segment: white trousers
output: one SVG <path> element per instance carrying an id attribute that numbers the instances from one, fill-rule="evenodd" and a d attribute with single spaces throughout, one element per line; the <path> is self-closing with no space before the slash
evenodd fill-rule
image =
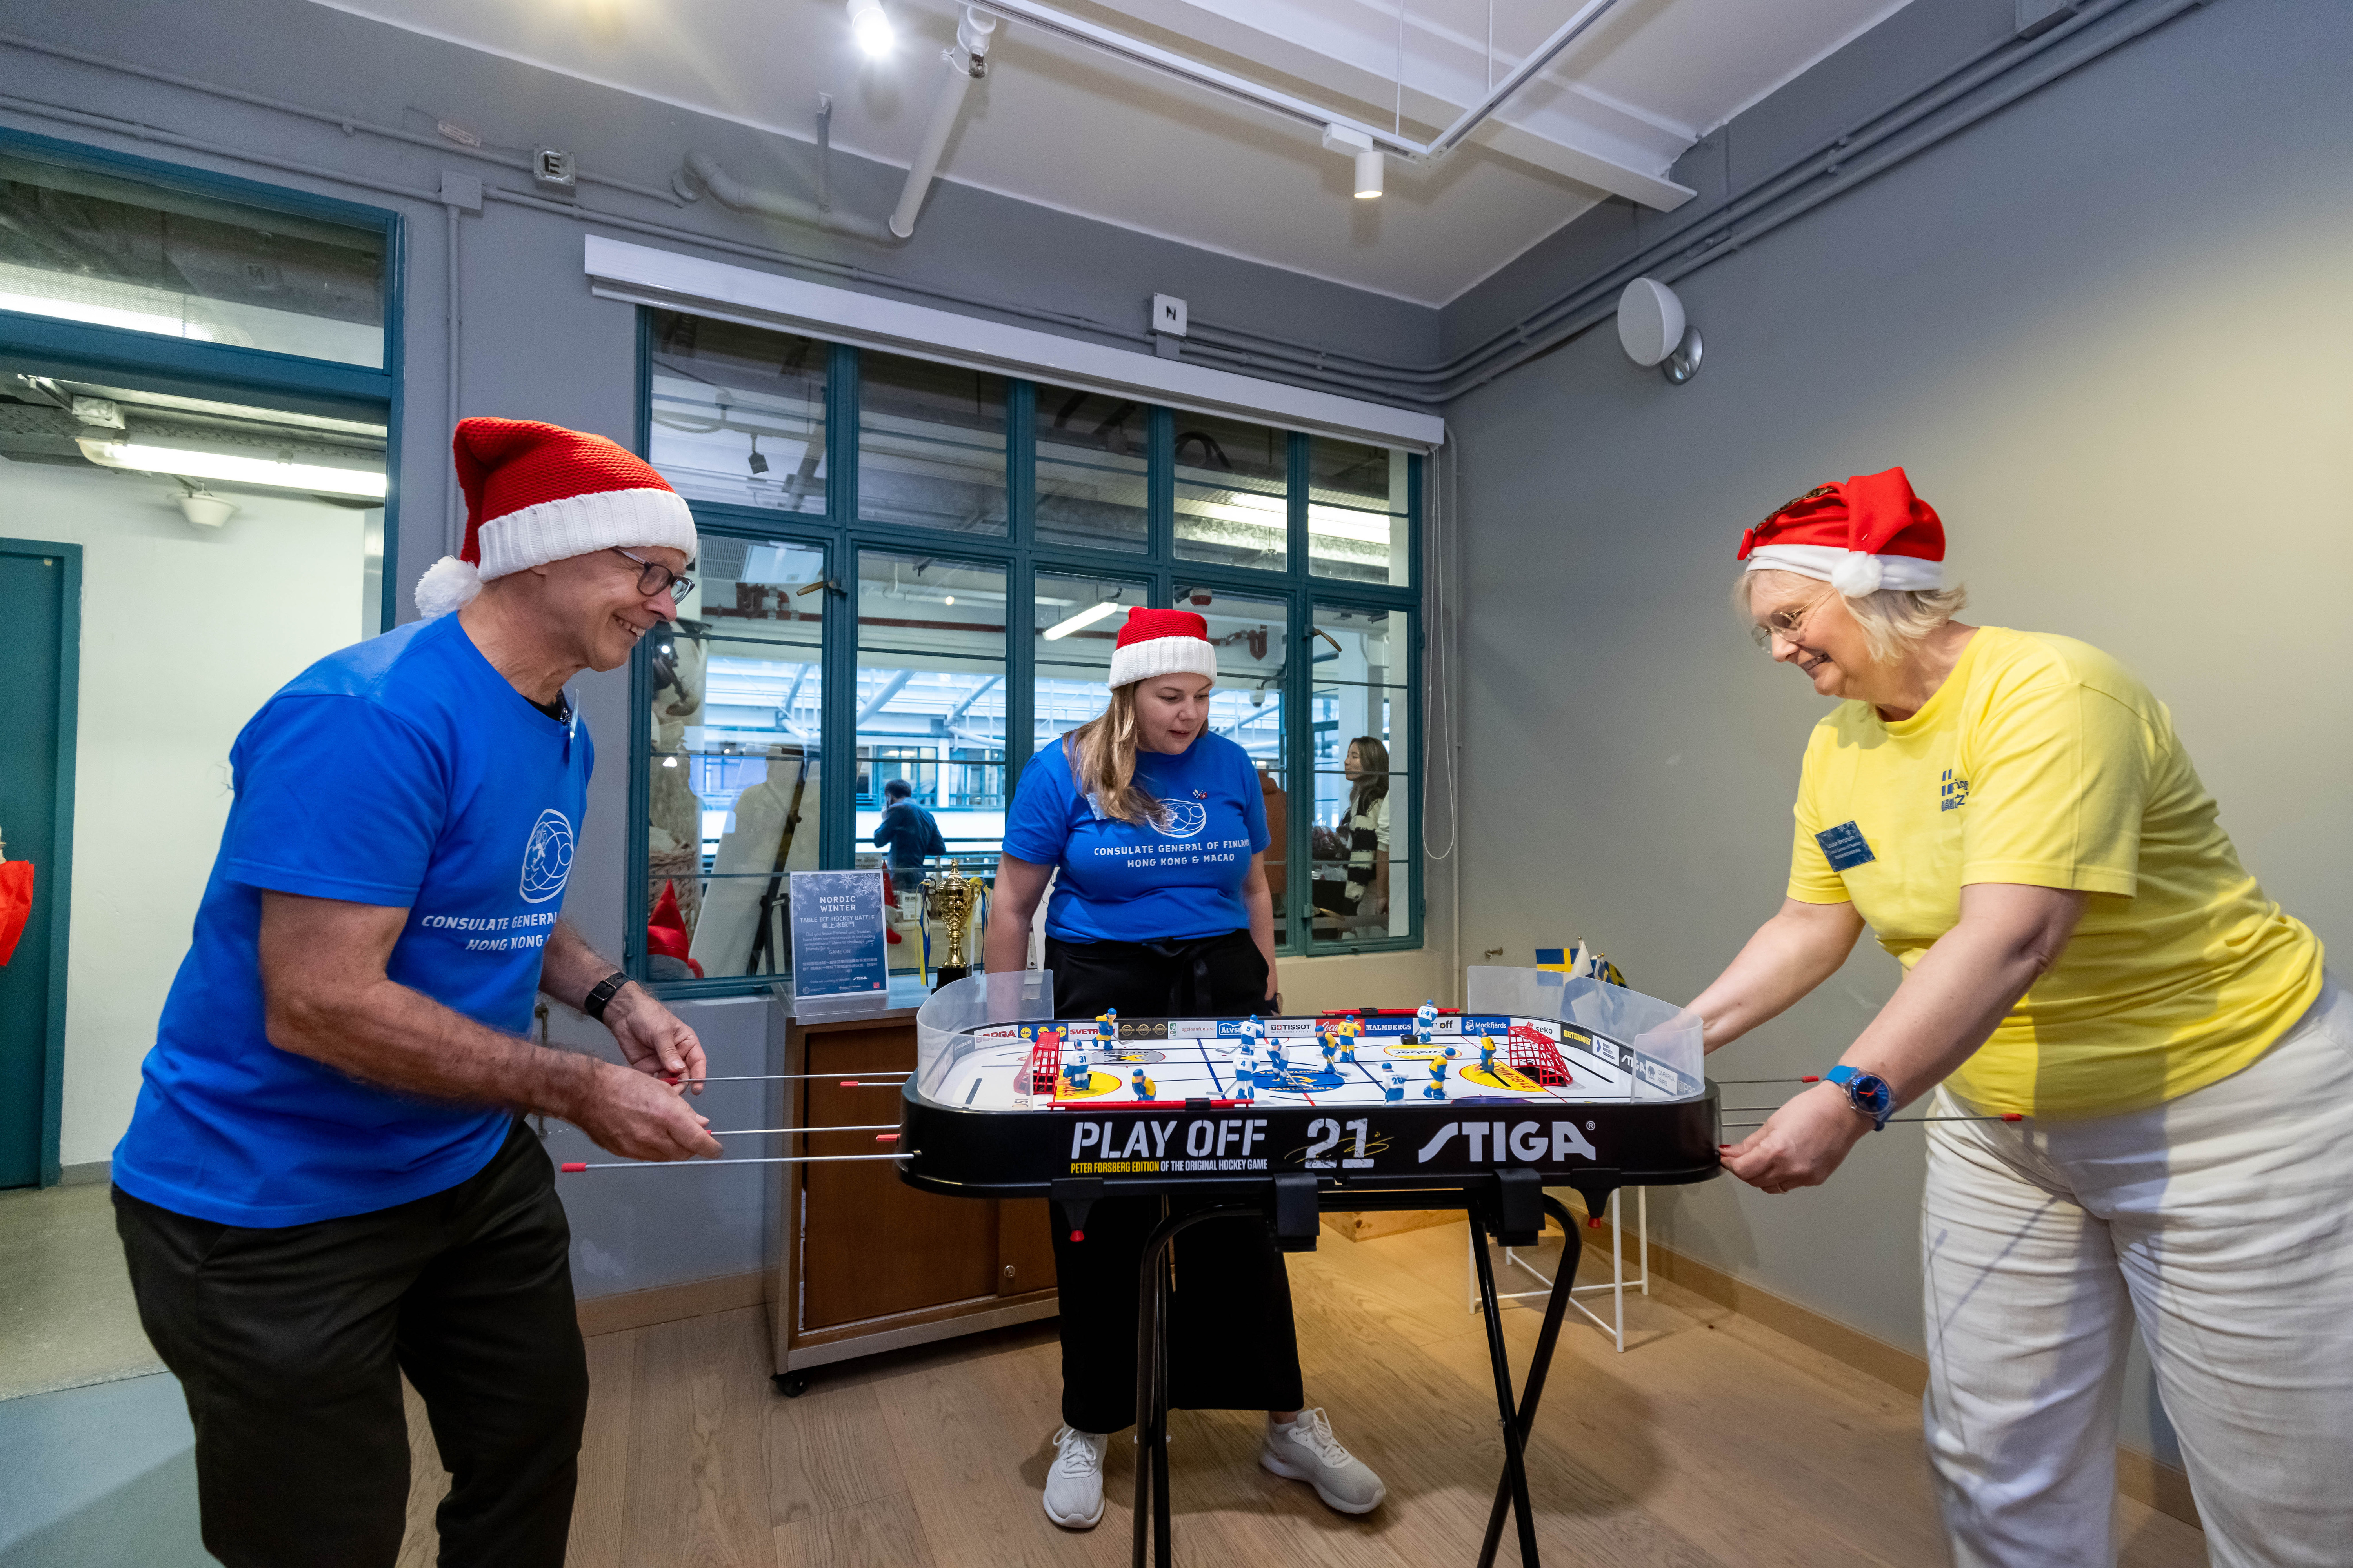
<path id="1" fill-rule="evenodd" d="M 2213 1563 L 2223 1568 L 2343 1568 L 2353 1562 L 2353 997 L 2331 981 L 2314 1007 L 2256 1063 L 2230 1078 L 2147 1110 L 2079 1121 L 1931 1123 L 1923 1239 L 1930 1379 L 1924 1407 L 1928 1454 L 1957 1568 L 2108 1568 L 2115 1563 L 2115 1453 L 2127 1339 L 2137 1321 L 2181 1447 Z M 1937 1111 L 1967 1110 L 1940 1089 Z"/>

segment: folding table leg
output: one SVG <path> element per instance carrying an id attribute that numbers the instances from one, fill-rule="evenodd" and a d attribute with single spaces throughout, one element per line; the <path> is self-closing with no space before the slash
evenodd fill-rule
<path id="1" fill-rule="evenodd" d="M 1509 1418 L 1519 1441 L 1514 1445 L 1507 1436 L 1505 1475 L 1500 1477 L 1477 1567 L 1492 1568 L 1499 1547 L 1507 1506 L 1517 1506 L 1521 1514 L 1520 1538 L 1525 1568 L 1535 1568 L 1532 1518 L 1527 1511 L 1525 1470 L 1525 1448 L 1540 1401 L 1581 1258 L 1583 1240 L 1565 1205 L 1548 1195 L 1542 1200 L 1546 1212 L 1562 1226 L 1566 1240 L 1516 1415 Z M 1491 1345 L 1500 1344 L 1500 1326 L 1490 1321 Z"/>

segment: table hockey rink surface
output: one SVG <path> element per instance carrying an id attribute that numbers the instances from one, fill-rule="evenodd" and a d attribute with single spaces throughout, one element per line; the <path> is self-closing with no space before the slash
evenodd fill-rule
<path id="1" fill-rule="evenodd" d="M 1366 1018 L 1360 1033 L 1339 1037 L 1355 1060 L 1337 1051 L 1327 1068 L 1322 1037 L 1338 1019 L 1265 1017 L 1266 1040 L 1250 1041 L 1256 1071 L 1248 1074 L 1255 1104 L 1313 1106 L 1480 1104 L 1623 1101 L 1635 1098 L 1635 1073 L 1642 1064 L 1622 1042 L 1556 1020 L 1495 1015 L 1441 1015 L 1425 1044 L 1411 1016 Z M 978 1110 L 1117 1110 L 1124 1104 L 1233 1103 L 1240 1098 L 1244 1019 L 1122 1019 L 1115 1045 L 1100 1043 L 1093 1019 L 984 1026 L 960 1034 L 918 1089 L 935 1104 Z M 1082 1089 L 1057 1072 L 1050 1092 L 1035 1092 L 1046 1059 L 1066 1067 L 1078 1056 L 1074 1042 L 1085 1044 L 1091 1082 Z M 1457 1054 L 1447 1064 L 1442 1100 L 1427 1092 L 1434 1083 L 1431 1068 L 1451 1046 Z M 1482 1037 L 1494 1041 L 1493 1071 L 1480 1067 Z M 1698 1086 L 1658 1084 L 1648 1097 Z M 1286 1067 L 1277 1072 L 1269 1053 L 1282 1047 Z M 1140 1068 L 1145 1078 L 1140 1094 L 1134 1076 Z M 1057 1037 L 1039 1048 L 1049 1030 Z"/>

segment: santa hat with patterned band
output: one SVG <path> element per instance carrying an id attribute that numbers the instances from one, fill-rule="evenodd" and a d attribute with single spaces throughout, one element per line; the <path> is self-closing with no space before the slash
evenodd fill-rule
<path id="1" fill-rule="evenodd" d="M 1179 673 L 1200 675 L 1214 680 L 1217 675 L 1216 647 L 1208 641 L 1206 619 L 1197 613 L 1171 609 L 1138 608 L 1131 610 L 1113 649 L 1107 684 L 1113 689 L 1143 679 Z"/>
<path id="2" fill-rule="evenodd" d="M 472 416 L 459 422 L 452 442 L 456 468 L 469 513 L 461 553 L 438 562 L 417 584 L 416 604 L 427 618 L 455 611 L 476 596 L 482 583 L 540 564 L 612 548 L 668 547 L 694 558 L 698 540 L 688 505 L 648 464 L 607 438 L 540 422 Z"/>
<path id="3" fill-rule="evenodd" d="M 1778 569 L 1828 583 L 1844 596 L 1860 597 L 1880 590 L 1932 591 L 1944 587 L 1945 536 L 1936 511 L 1915 495 L 1901 467 L 1816 488 L 1785 505 L 1743 534 L 1738 555 L 1749 572 Z"/>

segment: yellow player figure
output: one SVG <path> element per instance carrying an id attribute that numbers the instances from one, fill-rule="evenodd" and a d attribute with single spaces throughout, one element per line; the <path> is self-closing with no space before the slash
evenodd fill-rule
<path id="1" fill-rule="evenodd" d="M 1433 1082 L 1423 1090 L 1426 1098 L 1442 1100 L 1447 1099 L 1445 1085 L 1448 1063 L 1458 1055 L 1454 1047 L 1444 1047 L 1442 1056 L 1430 1058 L 1430 1068 Z"/>
<path id="2" fill-rule="evenodd" d="M 1495 1043 L 1491 1036 L 1482 1036 L 1481 1041 L 1480 1071 L 1491 1079 L 1495 1076 L 1494 1059 Z"/>
<path id="3" fill-rule="evenodd" d="M 1334 1071 L 1334 1065 L 1338 1047 L 1333 1031 L 1327 1029 L 1320 1032 L 1321 1047 L 1325 1072 Z"/>

